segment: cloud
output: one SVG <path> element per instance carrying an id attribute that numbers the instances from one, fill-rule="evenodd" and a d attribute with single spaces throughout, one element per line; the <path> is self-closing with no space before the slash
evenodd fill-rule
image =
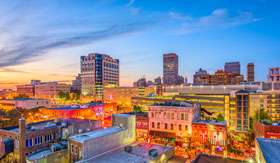
<path id="1" fill-rule="evenodd" d="M 130 0 L 128 4 L 126 5 L 130 6 L 136 1 L 134 0 Z"/>
<path id="2" fill-rule="evenodd" d="M 180 27 L 176 30 L 175 31 L 176 34 L 186 34 L 194 32 L 204 31 L 221 28 L 229 28 L 258 21 L 263 20 L 261 19 L 255 18 L 252 13 L 248 12 L 239 11 L 233 15 L 231 15 L 229 11 L 226 9 L 218 9 L 213 11 L 210 15 L 198 18 L 194 18 L 187 20 L 182 21 Z M 175 17 L 179 20 L 183 20 L 180 15 L 173 13 L 173 17 Z"/>
<path id="3" fill-rule="evenodd" d="M 29 72 L 20 70 L 11 68 L 2 68 L 1 67 L 0 72 L 9 72 L 22 73 L 31 73 Z"/>
<path id="4" fill-rule="evenodd" d="M 53 49 L 58 48 L 64 48 L 82 45 L 92 43 L 99 40 L 106 39 L 117 36 L 133 32 L 142 30 L 150 24 L 148 21 L 143 22 L 137 21 L 135 22 L 129 22 L 111 25 L 112 26 L 99 30 L 94 30 L 85 32 L 65 33 L 49 34 L 47 33 L 43 34 L 39 34 L 35 36 L 31 36 L 27 35 L 22 37 L 16 41 L 16 43 L 7 47 L 0 49 L 0 67 L 3 67 L 23 64 L 24 63 L 29 62 L 35 57 L 43 55 L 47 52 Z"/>
<path id="5" fill-rule="evenodd" d="M 187 16 L 183 15 L 180 13 L 171 11 L 171 12 L 168 13 L 168 14 L 172 19 L 179 20 L 192 20 L 192 17 L 191 16 Z"/>

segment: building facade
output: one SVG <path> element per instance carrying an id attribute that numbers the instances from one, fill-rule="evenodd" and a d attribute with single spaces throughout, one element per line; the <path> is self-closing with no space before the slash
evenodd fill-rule
<path id="1" fill-rule="evenodd" d="M 30 97 L 31 98 L 35 97 L 35 86 L 33 85 L 17 85 L 17 93 L 18 95 L 22 94 L 22 95 L 24 94 Z"/>
<path id="2" fill-rule="evenodd" d="M 255 121 L 254 122 L 254 130 L 256 137 L 266 138 L 273 139 L 280 139 L 280 127 L 278 123 L 270 124 L 264 122 L 264 123 L 259 122 Z"/>
<path id="3" fill-rule="evenodd" d="M 280 67 L 275 67 L 273 68 L 269 68 L 269 73 L 267 77 L 267 81 L 280 81 L 280 70 L 279 72 L 280 68 Z"/>
<path id="4" fill-rule="evenodd" d="M 118 59 L 114 59 L 108 55 L 95 53 L 92 53 L 87 56 L 81 56 L 81 79 L 82 85 L 81 89 L 82 95 L 102 95 L 103 93 L 103 88 L 106 87 L 118 87 L 119 85 L 119 61 Z"/>
<path id="5" fill-rule="evenodd" d="M 76 92 L 80 93 L 81 91 L 81 74 L 78 74 L 76 77 L 76 79 L 72 81 L 71 93 L 72 92 Z"/>
<path id="6" fill-rule="evenodd" d="M 255 76 L 254 73 L 255 75 L 254 70 L 254 63 L 248 63 L 247 68 L 247 82 L 254 82 L 255 78 Z"/>
<path id="7" fill-rule="evenodd" d="M 16 108 L 31 109 L 39 107 L 50 107 L 51 105 L 51 103 L 49 99 L 35 99 L 29 98 L 31 99 L 4 99 L 0 100 L 0 108 L 7 110 L 10 110 Z"/>
<path id="8" fill-rule="evenodd" d="M 226 62 L 224 66 L 224 71 L 226 72 L 230 72 L 236 74 L 238 74 L 239 76 L 240 72 L 240 62 Z"/>
<path id="9" fill-rule="evenodd" d="M 60 84 L 56 82 L 45 82 L 47 83 L 42 83 L 35 85 L 35 97 L 38 98 L 43 98 L 52 99 L 56 97 L 59 93 L 59 92 L 70 93 L 70 87 L 72 86 L 65 84 Z"/>
<path id="10" fill-rule="evenodd" d="M 173 53 L 168 53 L 170 54 L 164 54 L 163 57 L 163 84 L 170 85 L 175 85 L 176 83 L 176 79 L 178 76 L 178 58 L 177 54 Z"/>
<path id="11" fill-rule="evenodd" d="M 173 103 L 167 103 L 169 102 L 161 104 L 156 104 L 149 106 L 149 125 L 150 137 L 152 137 L 153 141 L 157 142 L 176 142 L 181 145 L 185 140 L 185 138 L 189 138 L 191 136 L 192 128 L 192 121 L 195 119 L 199 119 L 200 115 L 200 104 L 192 104 L 187 102 Z"/>
<path id="12" fill-rule="evenodd" d="M 227 125 L 225 121 L 224 122 L 203 120 L 197 120 L 192 122 L 192 143 L 196 143 L 199 142 L 199 143 L 204 145 L 209 144 L 207 148 L 214 152 L 219 146 L 223 147 L 223 151 L 224 150 L 226 149 L 227 135 Z"/>

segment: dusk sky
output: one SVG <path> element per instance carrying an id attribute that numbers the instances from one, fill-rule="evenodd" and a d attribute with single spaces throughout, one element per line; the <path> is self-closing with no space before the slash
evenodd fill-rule
<path id="1" fill-rule="evenodd" d="M 162 75 L 162 54 L 174 52 L 179 55 L 179 74 L 187 77 L 192 83 L 192 76 L 200 67 L 213 74 L 215 69 L 223 69 L 224 62 L 233 61 L 241 61 L 242 75 L 246 75 L 246 66 L 248 62 L 254 62 L 256 80 L 266 80 L 269 67 L 280 67 L 280 0 L 238 0 L 209 0 L 159 0 L 155 1 L 149 0 L 124 0 L 120 1 L 114 0 L 32 0 L 25 1 L 3 0 L 0 3 L 0 88 L 14 88 L 19 84 L 29 83 L 31 79 L 39 79 L 43 81 L 72 81 L 80 71 L 80 56 L 95 52 L 109 55 L 120 60 L 120 85 L 132 85 L 132 82 L 145 75 L 148 80 L 152 80 L 157 77 Z"/>

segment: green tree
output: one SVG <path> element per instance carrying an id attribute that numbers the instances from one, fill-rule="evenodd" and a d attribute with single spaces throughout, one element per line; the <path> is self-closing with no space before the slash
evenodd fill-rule
<path id="1" fill-rule="evenodd" d="M 70 95 L 67 91 L 67 93 L 65 93 L 65 98 L 66 100 L 70 100 Z"/>
<path id="2" fill-rule="evenodd" d="M 58 96 L 60 99 L 64 99 L 65 97 L 65 93 L 62 91 L 61 90 L 58 94 Z"/>
<path id="3" fill-rule="evenodd" d="M 218 122 L 219 121 L 223 121 L 222 122 L 224 121 L 224 116 L 221 114 L 220 113 L 217 117 Z"/>
<path id="4" fill-rule="evenodd" d="M 271 122 L 271 118 L 269 117 L 268 112 L 266 112 L 263 108 L 259 110 L 256 110 L 255 116 L 254 119 L 259 122 L 263 121 L 264 120 L 269 121 L 267 122 Z"/>
<path id="5" fill-rule="evenodd" d="M 20 95 L 13 97 L 16 99 L 20 99 L 29 98 L 29 96 L 25 94 L 18 94 Z"/>
<path id="6" fill-rule="evenodd" d="M 137 106 L 133 106 L 133 112 L 141 112 L 142 111 L 141 107 Z"/>

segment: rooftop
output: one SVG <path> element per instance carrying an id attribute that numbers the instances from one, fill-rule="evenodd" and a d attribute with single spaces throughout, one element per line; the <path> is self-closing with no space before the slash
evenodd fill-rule
<path id="1" fill-rule="evenodd" d="M 100 155 L 96 157 L 91 158 L 87 160 L 83 160 L 84 162 L 91 163 L 132 163 L 149 162 L 155 159 L 166 152 L 175 147 L 170 147 L 158 145 L 143 143 L 134 143 L 130 145 L 132 146 L 132 152 L 130 153 L 124 151 L 124 147 L 121 147 L 108 153 L 105 153 Z M 153 156 L 149 156 L 149 150 L 151 150 L 152 149 L 157 149 L 158 151 L 158 156 L 152 157 Z"/>
<path id="2" fill-rule="evenodd" d="M 193 107 L 193 104 L 189 102 L 185 101 L 180 101 L 180 103 L 169 102 L 167 101 L 164 103 L 156 103 L 151 106 L 168 106 L 183 107 Z"/>
<path id="3" fill-rule="evenodd" d="M 221 156 L 208 155 L 199 153 L 192 162 L 193 163 L 248 163 L 248 161 L 234 159 L 221 157 Z"/>
<path id="4" fill-rule="evenodd" d="M 260 149 L 262 152 L 263 156 L 267 163 L 269 163 L 278 162 L 280 159 L 279 150 L 280 152 L 280 140 L 276 139 L 259 138 L 256 138 L 257 142 L 259 145 Z"/>
<path id="5" fill-rule="evenodd" d="M 85 123 L 94 120 L 83 119 L 85 120 L 72 118 L 66 119 L 64 119 L 60 118 L 62 119 L 57 119 L 53 120 L 43 121 L 35 123 L 27 123 L 26 126 L 26 132 L 36 131 L 38 130 L 42 130 L 47 128 L 51 128 L 59 126 L 62 126 L 63 124 L 63 122 L 66 126 L 71 125 Z M 10 126 L 12 127 L 8 127 L 0 128 L 0 129 L 5 130 L 12 132 L 19 132 L 19 126 Z"/>
<path id="6" fill-rule="evenodd" d="M 221 125 L 225 125 L 226 126 L 227 125 L 226 121 L 217 121 L 203 120 L 195 119 L 191 122 L 196 123 L 210 124 Z"/>
<path id="7" fill-rule="evenodd" d="M 94 106 L 101 106 L 105 104 L 106 103 L 100 102 L 92 102 L 84 104 L 78 105 L 80 104 L 75 104 L 67 106 L 59 107 L 48 108 L 48 109 L 59 110 L 76 110 L 81 109 L 92 108 Z"/>
<path id="8" fill-rule="evenodd" d="M 46 100 L 48 99 L 34 98 L 22 98 L 20 99 L 0 99 L 0 101 L 7 101 L 5 100 L 10 101 L 20 101 L 33 100 Z"/>
<path id="9" fill-rule="evenodd" d="M 69 139 L 82 143 L 83 143 L 87 140 L 94 139 L 99 137 L 103 137 L 104 136 L 113 134 L 119 132 L 126 130 L 125 128 L 122 128 L 114 126 L 115 127 L 112 127 L 100 130 L 89 132 L 81 134 L 75 135 L 70 137 Z M 130 116 L 129 114 L 128 116 Z"/>

